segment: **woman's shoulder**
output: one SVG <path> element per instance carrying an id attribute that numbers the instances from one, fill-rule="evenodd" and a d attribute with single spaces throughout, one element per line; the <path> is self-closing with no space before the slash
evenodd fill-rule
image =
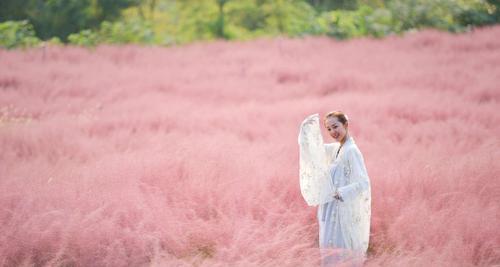
<path id="1" fill-rule="evenodd" d="M 361 152 L 355 142 L 353 138 L 351 136 L 349 140 L 349 141 L 344 144 L 344 153 L 347 154 L 361 154 Z"/>

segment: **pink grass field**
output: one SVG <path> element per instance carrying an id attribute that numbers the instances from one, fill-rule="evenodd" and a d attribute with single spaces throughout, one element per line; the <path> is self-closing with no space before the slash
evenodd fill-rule
<path id="1" fill-rule="evenodd" d="M 341 109 L 349 115 L 351 132 L 364 156 L 372 185 L 372 222 L 369 255 L 365 266 L 500 266 L 500 79 L 500 28 L 496 26 L 456 35 L 429 30 L 381 40 L 363 39 L 341 42 L 322 37 L 298 39 L 267 39 L 245 42 L 215 42 L 168 48 L 125 46 L 121 47 L 101 46 L 91 50 L 74 47 L 51 47 L 12 51 L 0 50 L 0 266 L 318 266 L 319 260 L 316 208 L 305 205 L 299 189 L 297 137 L 300 123 L 309 114 Z M 323 128 L 326 143 L 332 141 Z"/>

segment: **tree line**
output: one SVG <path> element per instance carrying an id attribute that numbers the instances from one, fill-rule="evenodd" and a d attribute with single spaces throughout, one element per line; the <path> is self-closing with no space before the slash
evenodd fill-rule
<path id="1" fill-rule="evenodd" d="M 91 46 L 103 43 L 131 43 L 164 45 L 181 44 L 199 40 L 224 39 L 249 39 L 265 36 L 285 35 L 293 37 L 308 35 L 326 35 L 341 39 L 363 36 L 380 37 L 428 27 L 454 32 L 464 31 L 473 27 L 498 23 L 500 19 L 500 0 L 27 0 L 23 1 L 11 0 L 1 0 L 0 5 L 0 46 L 10 48 L 36 45 L 43 41 L 55 43 L 67 43 Z"/>

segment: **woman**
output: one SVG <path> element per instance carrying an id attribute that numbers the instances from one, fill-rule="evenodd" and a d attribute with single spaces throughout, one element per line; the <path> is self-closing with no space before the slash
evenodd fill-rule
<path id="1" fill-rule="evenodd" d="M 367 173 L 363 157 L 350 134 L 348 129 L 349 123 L 347 116 L 339 111 L 327 113 L 324 119 L 324 125 L 330 135 L 336 142 L 323 145 L 319 125 L 319 117 L 316 113 L 305 119 L 301 126 L 301 130 L 299 135 L 301 192 L 309 205 L 318 205 L 317 216 L 319 224 L 319 244 L 322 254 L 322 266 L 328 266 L 341 261 L 354 261 L 364 258 L 368 247 L 370 226 L 371 204 L 370 182 Z"/>

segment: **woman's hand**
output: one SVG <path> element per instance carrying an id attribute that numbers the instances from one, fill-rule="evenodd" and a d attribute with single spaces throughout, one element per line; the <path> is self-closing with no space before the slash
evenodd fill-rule
<path id="1" fill-rule="evenodd" d="M 334 198 L 337 200 L 341 200 L 339 201 L 343 202 L 343 200 L 341 196 L 337 190 L 336 190 L 334 194 Z"/>
<path id="2" fill-rule="evenodd" d="M 316 121 L 312 118 L 311 118 L 304 120 L 304 121 L 302 125 L 304 126 L 309 125 L 313 125 L 315 122 Z"/>
<path id="3" fill-rule="evenodd" d="M 319 114 L 315 113 L 316 114 L 313 114 L 305 118 L 302 124 L 304 125 L 308 124 L 312 124 L 316 121 L 319 120 Z"/>

